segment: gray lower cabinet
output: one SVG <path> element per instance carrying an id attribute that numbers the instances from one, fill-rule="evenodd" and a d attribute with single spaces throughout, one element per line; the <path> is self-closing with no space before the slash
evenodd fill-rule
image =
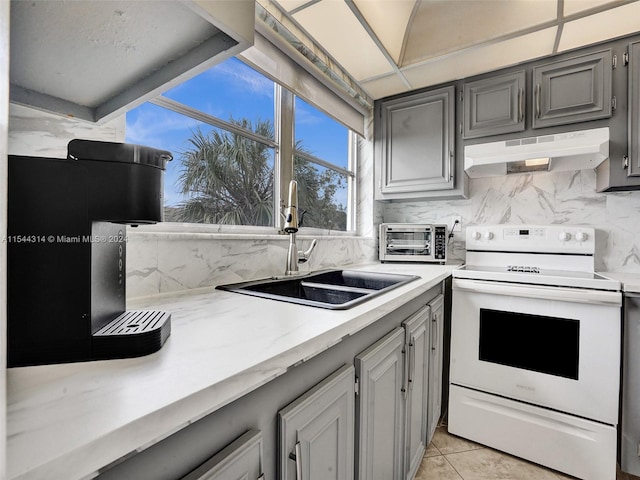
<path id="1" fill-rule="evenodd" d="M 409 480 L 413 479 L 421 463 L 426 447 L 427 432 L 430 344 L 429 339 L 430 309 L 428 305 L 421 308 L 390 333 L 355 357 L 356 373 L 359 384 L 356 409 L 357 429 L 356 451 L 358 480 Z"/>
<path id="2" fill-rule="evenodd" d="M 463 138 L 467 139 L 521 131 L 525 130 L 525 70 L 487 78 L 480 80 L 465 83 L 463 89 L 464 118 L 463 123 Z"/>
<path id="3" fill-rule="evenodd" d="M 454 189 L 454 140 L 455 92 L 452 86 L 379 102 L 376 108 L 376 121 L 380 121 L 376 144 L 376 200 L 387 200 L 411 197 L 419 197 L 430 192 Z"/>
<path id="4" fill-rule="evenodd" d="M 640 475 L 640 348 L 640 294 L 631 294 L 625 293 L 624 304 L 623 351 L 622 395 L 621 414 L 621 460 L 620 464 L 622 471 L 635 475 Z"/>
<path id="5" fill-rule="evenodd" d="M 251 430 L 239 438 L 209 460 L 188 475 L 181 480 L 266 480 L 263 471 L 263 441 L 261 432 L 257 430 Z"/>
<path id="6" fill-rule="evenodd" d="M 429 311 L 448 286 L 442 282 L 359 331 L 342 339 L 338 344 L 291 368 L 284 374 L 136 454 L 113 463 L 99 473 L 100 480 L 219 480 L 354 480 L 407 480 L 415 473 L 426 442 L 426 417 L 430 411 L 425 405 L 432 381 L 424 374 L 432 375 L 429 333 L 431 326 Z"/>
<path id="7" fill-rule="evenodd" d="M 640 42 L 636 42 L 629 45 L 628 82 L 628 136 L 629 134 L 628 168 L 627 172 L 629 176 L 640 176 Z"/>
<path id="8" fill-rule="evenodd" d="M 405 372 L 404 355 L 405 333 L 404 328 L 399 327 L 355 357 L 356 374 L 359 383 L 356 412 L 357 426 L 357 480 L 403 480 L 404 459 L 403 454 L 403 425 L 405 398 Z"/>
<path id="9" fill-rule="evenodd" d="M 426 443 L 428 444 L 432 439 L 441 416 L 442 410 L 443 379 L 444 343 L 444 323 L 445 319 L 444 314 L 444 295 L 441 294 L 430 302 L 430 318 L 431 322 L 430 331 L 430 339 L 429 350 L 430 354 L 429 365 L 429 381 L 427 409 L 427 436 Z"/>
<path id="10" fill-rule="evenodd" d="M 354 476 L 354 431 L 355 385 L 354 366 L 345 365 L 306 393 L 278 412 L 279 472 L 278 479 L 283 480 L 352 480 Z"/>
<path id="11" fill-rule="evenodd" d="M 406 467 L 405 472 L 406 480 L 412 480 L 417 472 L 423 458 L 426 447 L 427 431 L 430 350 L 429 333 L 430 307 L 426 306 L 404 322 L 407 365 L 407 378 L 405 436 Z"/>
<path id="12" fill-rule="evenodd" d="M 611 49 L 533 67 L 533 113 L 532 124 L 533 128 L 537 128 L 576 123 L 591 120 L 610 117 L 612 112 L 612 54 Z"/>

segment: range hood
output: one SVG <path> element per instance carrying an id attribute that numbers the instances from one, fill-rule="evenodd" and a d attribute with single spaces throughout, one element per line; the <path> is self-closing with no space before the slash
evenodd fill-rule
<path id="1" fill-rule="evenodd" d="M 593 169 L 609 157 L 609 127 L 598 128 L 562 133 L 465 146 L 464 155 L 464 170 L 470 178 L 501 176 L 512 173 L 526 173 L 538 171 L 559 171 L 589 169 Z"/>

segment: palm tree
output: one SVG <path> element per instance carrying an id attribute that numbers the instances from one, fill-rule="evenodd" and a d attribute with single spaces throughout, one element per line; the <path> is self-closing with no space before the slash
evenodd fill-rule
<path id="1" fill-rule="evenodd" d="M 182 170 L 178 180 L 181 192 L 188 198 L 180 206 L 176 213 L 177 220 L 186 222 L 252 225 L 273 225 L 273 181 L 272 154 L 268 147 L 236 133 L 214 130 L 206 134 L 197 128 L 189 140 L 192 148 L 182 153 Z M 273 127 L 270 121 L 258 121 L 254 130 L 250 121 L 245 119 L 238 121 L 232 119 L 231 122 L 267 138 L 273 138 Z"/>
<path id="2" fill-rule="evenodd" d="M 167 219 L 185 222 L 273 226 L 273 192 L 274 186 L 272 152 L 270 148 L 236 133 L 214 130 L 206 134 L 197 128 L 189 140 L 191 148 L 182 153 L 182 170 L 178 180 L 180 191 L 188 199 L 177 207 L 167 207 Z M 335 204 L 333 197 L 344 180 L 338 173 L 328 169 L 321 171 L 310 162 L 296 157 L 294 173 L 299 185 L 298 191 L 300 208 L 308 212 L 304 225 L 344 230 L 346 226 L 345 206 Z M 248 119 L 236 120 L 231 118 L 230 122 L 264 137 L 273 139 L 273 127 L 270 121 L 257 121 L 255 128 Z M 295 150 L 304 151 L 303 146 L 298 143 Z"/>

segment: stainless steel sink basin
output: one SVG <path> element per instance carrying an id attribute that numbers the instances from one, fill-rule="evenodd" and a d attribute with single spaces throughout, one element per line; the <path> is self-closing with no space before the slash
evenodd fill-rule
<path id="1" fill-rule="evenodd" d="M 293 277 L 259 280 L 218 286 L 217 289 L 281 301 L 328 309 L 348 309 L 372 298 L 419 278 L 418 276 L 351 270 L 330 270 L 321 272 Z"/>

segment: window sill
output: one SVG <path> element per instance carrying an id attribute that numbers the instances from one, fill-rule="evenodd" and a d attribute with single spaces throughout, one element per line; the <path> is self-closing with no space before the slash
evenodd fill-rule
<path id="1" fill-rule="evenodd" d="M 288 235 L 272 227 L 245 226 L 229 225 L 164 222 L 152 225 L 144 225 L 127 228 L 127 234 L 135 236 L 139 235 L 161 236 L 177 238 L 202 238 L 202 237 L 246 240 L 251 239 L 286 239 Z M 353 231 L 342 231 L 314 228 L 301 228 L 298 232 L 299 236 L 304 237 L 311 236 L 328 238 L 333 237 L 346 238 L 350 237 L 361 238 Z"/>

